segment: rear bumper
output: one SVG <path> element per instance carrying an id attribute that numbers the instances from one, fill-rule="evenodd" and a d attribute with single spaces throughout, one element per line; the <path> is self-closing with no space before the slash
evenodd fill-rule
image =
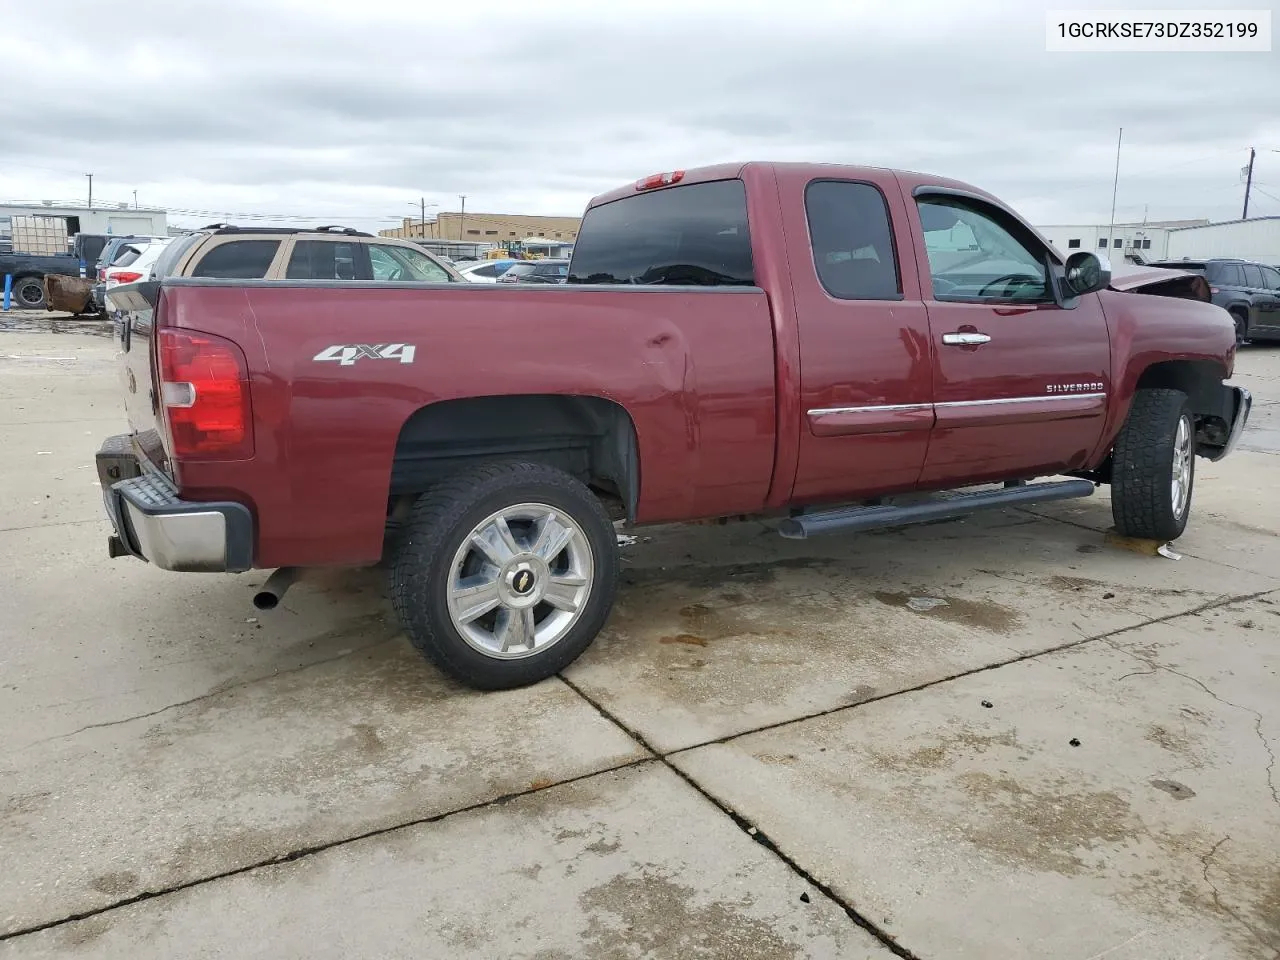
<path id="1" fill-rule="evenodd" d="M 233 502 L 194 502 L 180 499 L 172 482 L 162 474 L 143 470 L 127 434 L 108 438 L 96 456 L 105 509 L 116 533 L 108 542 L 110 556 L 132 556 L 148 561 L 163 569 L 188 572 L 239 572 L 252 567 L 253 520 L 245 505 Z"/>
<path id="2" fill-rule="evenodd" d="M 1228 435 L 1225 444 L 1208 457 L 1211 461 L 1221 460 L 1231 453 L 1237 445 L 1246 425 L 1251 411 L 1252 399 L 1249 391 L 1241 387 L 1229 387 L 1228 391 L 1231 399 L 1231 415 Z"/>

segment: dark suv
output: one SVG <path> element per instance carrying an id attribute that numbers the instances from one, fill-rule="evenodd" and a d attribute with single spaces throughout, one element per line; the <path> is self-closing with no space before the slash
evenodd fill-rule
<path id="1" fill-rule="evenodd" d="M 1226 309 L 1234 319 L 1238 342 L 1249 340 L 1280 340 L 1280 270 L 1268 265 L 1237 259 L 1216 258 L 1193 261 L 1165 261 L 1153 263 L 1149 266 L 1179 269 L 1202 274 L 1209 283 L 1213 303 Z"/>

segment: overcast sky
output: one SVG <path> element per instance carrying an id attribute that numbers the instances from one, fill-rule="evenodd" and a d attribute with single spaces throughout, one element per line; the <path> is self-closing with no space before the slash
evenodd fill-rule
<path id="1" fill-rule="evenodd" d="M 1248 147 L 1259 149 L 1251 214 L 1280 213 L 1280 54 L 1089 54 L 1045 52 L 1045 10 L 1051 7 L 1259 7 L 1270 2 L 1108 3 L 972 0 L 787 0 L 500 3 L 346 0 L 139 0 L 123 9 L 92 0 L 59 0 L 59 30 L 41 30 L 36 43 L 9 38 L 0 70 L 0 201 L 83 200 L 91 171 L 96 201 L 169 207 L 174 224 L 266 214 L 374 228 L 415 214 L 419 196 L 453 211 L 465 192 L 468 211 L 578 214 L 591 195 L 653 172 L 728 160 L 793 159 L 897 166 L 955 176 L 995 192 L 1039 224 L 1107 222 L 1118 127 L 1124 127 L 1117 219 L 1238 218 Z"/>

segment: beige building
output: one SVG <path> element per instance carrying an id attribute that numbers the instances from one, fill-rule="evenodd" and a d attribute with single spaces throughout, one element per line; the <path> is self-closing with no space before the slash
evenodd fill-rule
<path id="1" fill-rule="evenodd" d="M 442 212 L 425 223 L 415 218 L 405 218 L 401 227 L 381 230 L 379 235 L 409 239 L 420 238 L 492 243 L 499 246 L 533 237 L 557 240 L 570 244 L 575 240 L 581 223 L 581 217 L 567 217 L 474 213 L 469 211 L 464 214 L 456 212 Z"/>

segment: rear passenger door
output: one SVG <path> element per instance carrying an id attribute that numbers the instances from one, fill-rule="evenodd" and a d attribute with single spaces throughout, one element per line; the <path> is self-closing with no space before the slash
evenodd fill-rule
<path id="1" fill-rule="evenodd" d="M 371 278 L 368 254 L 365 245 L 347 240 L 313 239 L 298 239 L 293 242 L 284 276 L 288 280 L 366 280 Z"/>
<path id="2" fill-rule="evenodd" d="M 1250 300 L 1250 331 L 1258 332 L 1270 327 L 1276 322 L 1273 312 L 1276 306 L 1276 298 L 1267 285 L 1261 267 L 1255 264 L 1240 264 L 1239 268 L 1243 275 L 1245 288 Z"/>
<path id="3" fill-rule="evenodd" d="M 911 258 L 905 207 L 892 175 L 863 180 L 823 179 L 780 182 L 790 270 L 799 328 L 802 430 L 792 500 L 800 502 L 847 499 L 910 488 L 916 483 L 924 461 L 933 420 L 928 321 Z"/>
<path id="4" fill-rule="evenodd" d="M 1258 266 L 1262 277 L 1265 300 L 1261 307 L 1261 325 L 1265 328 L 1267 336 L 1273 338 L 1280 337 L 1280 271 L 1267 266 Z"/>

